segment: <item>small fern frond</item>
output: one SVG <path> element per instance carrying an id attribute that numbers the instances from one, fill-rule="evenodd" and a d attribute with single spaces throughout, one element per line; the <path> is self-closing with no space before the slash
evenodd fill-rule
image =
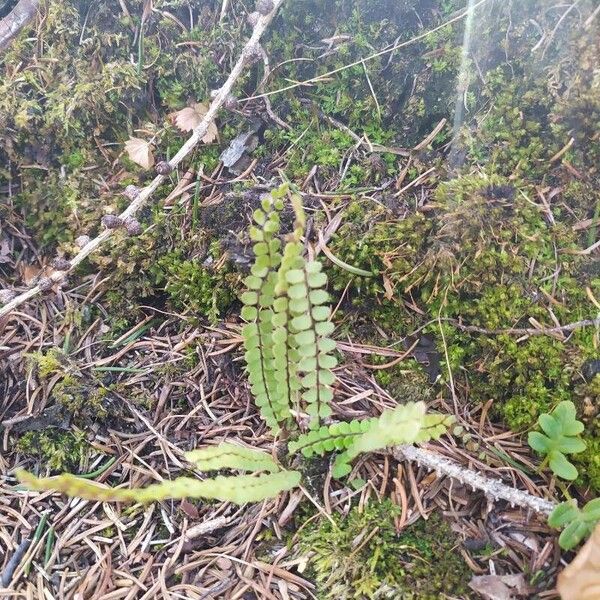
<path id="1" fill-rule="evenodd" d="M 68 474 L 47 478 L 38 478 L 22 469 L 15 473 L 19 480 L 31 490 L 40 491 L 54 491 L 63 493 L 68 496 L 81 498 L 94 501 L 114 501 L 147 503 L 169 499 L 198 498 L 206 498 L 242 504 L 261 501 L 268 498 L 275 497 L 281 492 L 295 488 L 300 484 L 300 473 L 296 471 L 284 471 L 259 476 L 245 475 L 226 477 L 220 476 L 213 479 L 201 480 L 188 477 L 181 477 L 174 480 L 151 485 L 144 488 L 130 489 L 112 488 L 95 482 Z"/>
<path id="2" fill-rule="evenodd" d="M 328 417 L 332 414 L 329 404 L 333 397 L 332 386 L 336 380 L 332 370 L 337 364 L 337 360 L 332 353 L 336 346 L 335 342 L 329 337 L 335 327 L 329 320 L 331 309 L 327 304 L 329 296 L 324 289 L 328 279 L 323 272 L 321 263 L 317 261 L 306 262 L 300 257 L 303 262 L 301 268 L 290 269 L 285 275 L 291 316 L 291 328 L 299 356 L 298 371 L 302 373 L 301 384 L 303 389 L 302 396 L 305 405 L 305 409 L 311 418 L 310 428 L 318 427 L 322 418 Z"/>
<path id="3" fill-rule="evenodd" d="M 335 423 L 327 427 L 323 426 L 301 435 L 295 440 L 289 443 L 288 450 L 290 454 L 301 452 L 303 456 L 309 458 L 315 455 L 322 456 L 327 452 L 338 450 L 345 450 L 350 446 L 356 437 L 361 435 L 367 431 L 372 423 L 373 419 L 368 419 L 361 421 L 356 420 L 349 422 L 341 422 Z"/>
<path id="4" fill-rule="evenodd" d="M 271 456 L 265 452 L 240 446 L 236 444 L 222 443 L 221 444 L 193 450 L 185 454 L 185 458 L 196 467 L 199 471 L 208 471 L 219 470 L 224 468 L 237 469 L 253 472 L 264 471 L 273 473 L 279 471 L 280 469 Z"/>
<path id="5" fill-rule="evenodd" d="M 360 454 L 396 445 L 410 444 L 440 437 L 446 430 L 449 419 L 442 415 L 425 415 L 426 406 L 424 402 L 411 402 L 383 412 L 379 418 L 371 420 L 368 429 L 361 435 L 355 437 L 345 451 L 337 457 L 332 470 L 334 477 L 339 478 L 349 473 L 351 469 L 350 462 Z"/>
<path id="6" fill-rule="evenodd" d="M 247 291 L 242 294 L 241 299 L 244 306 L 241 313 L 242 318 L 249 322 L 244 327 L 242 332 L 244 341 L 247 370 L 252 392 L 263 418 L 275 433 L 279 431 L 281 423 L 289 417 L 289 405 L 286 399 L 281 398 L 275 373 L 273 342 L 273 306 L 275 298 L 275 286 L 277 282 L 277 270 L 281 263 L 281 243 L 277 236 L 280 228 L 280 213 L 283 208 L 283 202 L 281 197 L 286 191 L 275 190 L 262 200 L 262 208 L 255 211 L 253 215 L 256 226 L 250 227 L 250 237 L 255 243 L 253 247 L 255 262 L 251 269 L 251 275 L 245 279 Z"/>

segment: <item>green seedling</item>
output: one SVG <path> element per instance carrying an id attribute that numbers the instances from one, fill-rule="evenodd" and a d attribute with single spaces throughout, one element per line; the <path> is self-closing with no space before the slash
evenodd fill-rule
<path id="1" fill-rule="evenodd" d="M 586 449 L 586 443 L 577 436 L 585 429 L 583 423 L 577 420 L 575 405 L 570 401 L 564 401 L 559 403 L 550 414 L 546 413 L 539 415 L 538 423 L 544 433 L 538 431 L 530 432 L 528 436 L 528 443 L 538 453 L 545 456 L 542 466 L 548 463 L 554 474 L 564 479 L 572 481 L 576 479 L 578 475 L 577 469 L 567 458 L 564 454 L 572 454 L 581 452 Z"/>
<path id="2" fill-rule="evenodd" d="M 571 550 L 591 534 L 597 524 L 600 520 L 600 498 L 589 501 L 581 510 L 577 505 L 575 500 L 569 500 L 558 505 L 551 514 L 548 520 L 549 526 L 559 529 L 564 528 L 559 537 L 559 545 L 566 550 Z"/>

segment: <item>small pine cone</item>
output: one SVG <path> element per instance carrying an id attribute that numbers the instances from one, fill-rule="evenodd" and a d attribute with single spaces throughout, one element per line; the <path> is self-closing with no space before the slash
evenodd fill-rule
<path id="1" fill-rule="evenodd" d="M 252 46 L 251 46 L 246 50 L 245 57 L 247 64 L 253 64 L 262 58 L 261 46 L 258 43 Z"/>
<path id="2" fill-rule="evenodd" d="M 0 290 L 0 304 L 7 304 L 15 298 L 17 294 L 14 290 L 7 289 L 4 289 Z"/>
<path id="3" fill-rule="evenodd" d="M 71 266 L 71 262 L 63 257 L 57 257 L 52 261 L 52 266 L 55 270 L 60 271 L 65 271 L 69 270 Z"/>
<path id="4" fill-rule="evenodd" d="M 252 12 L 247 15 L 247 20 L 249 24 L 254 28 L 257 24 L 260 18 L 260 13 L 255 11 L 256 12 Z"/>
<path id="5" fill-rule="evenodd" d="M 38 280 L 37 284 L 42 292 L 46 292 L 52 289 L 54 283 L 52 279 L 48 277 L 42 277 Z"/>
<path id="6" fill-rule="evenodd" d="M 125 221 L 124 225 L 127 232 L 130 236 L 136 236 L 142 234 L 142 228 L 138 220 L 132 217 L 128 217 Z"/>
<path id="7" fill-rule="evenodd" d="M 88 244 L 91 240 L 90 236 L 85 235 L 81 235 L 76 238 L 75 243 L 79 248 L 82 248 Z"/>
<path id="8" fill-rule="evenodd" d="M 168 162 L 164 161 L 160 161 L 155 165 L 155 169 L 157 173 L 157 174 L 165 176 L 169 174 L 173 171 L 173 168 Z"/>
<path id="9" fill-rule="evenodd" d="M 139 195 L 140 191 L 140 190 L 137 186 L 133 185 L 127 185 L 123 192 L 123 195 L 127 198 L 132 201 Z"/>
<path id="10" fill-rule="evenodd" d="M 236 97 L 231 94 L 230 94 L 228 95 L 227 95 L 224 101 L 223 106 L 228 110 L 234 110 L 236 109 L 238 105 L 238 101 Z"/>
<path id="11" fill-rule="evenodd" d="M 108 229 L 115 229 L 120 228 L 123 224 L 123 220 L 119 217 L 115 215 L 105 215 L 101 220 L 102 225 Z"/>
<path id="12" fill-rule="evenodd" d="M 274 5 L 272 0 L 257 0 L 256 5 L 256 11 L 264 16 L 268 15 L 273 9 Z"/>

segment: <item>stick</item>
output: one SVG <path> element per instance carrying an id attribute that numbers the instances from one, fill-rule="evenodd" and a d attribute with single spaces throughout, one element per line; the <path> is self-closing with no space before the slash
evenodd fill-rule
<path id="1" fill-rule="evenodd" d="M 484 492 L 489 499 L 495 501 L 504 500 L 513 505 L 517 505 L 548 516 L 556 506 L 554 502 L 534 496 L 526 492 L 511 487 L 498 480 L 485 477 L 479 473 L 468 469 L 430 451 L 416 447 L 407 445 L 397 447 L 393 450 L 393 454 L 396 459 L 413 461 L 422 466 L 435 471 L 440 475 L 445 475 L 457 480 L 466 485 Z"/>
<path id="2" fill-rule="evenodd" d="M 0 50 L 6 49 L 23 28 L 35 17 L 41 0 L 20 0 L 9 14 L 5 18 L 0 20 Z"/>
<path id="3" fill-rule="evenodd" d="M 207 112 L 188 140 L 169 162 L 170 166 L 174 168 L 188 155 L 204 136 L 226 98 L 231 92 L 235 83 L 248 63 L 247 57 L 253 54 L 257 47 L 261 37 L 284 0 L 274 0 L 272 11 L 266 15 L 259 17 L 251 35 L 229 76 L 214 98 Z M 71 271 L 109 239 L 115 230 L 107 229 L 91 240 L 71 259 L 69 268 L 65 271 L 57 271 L 49 277 L 53 282 L 58 283 Z M 143 206 L 165 179 L 164 175 L 157 175 L 149 185 L 141 190 L 137 196 L 120 216 L 123 220 L 136 214 Z M 13 299 L 0 309 L 0 319 L 25 302 L 40 293 L 40 286 L 36 285 Z"/>

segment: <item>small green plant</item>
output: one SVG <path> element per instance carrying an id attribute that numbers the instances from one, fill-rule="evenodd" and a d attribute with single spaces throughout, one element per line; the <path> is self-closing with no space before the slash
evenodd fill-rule
<path id="1" fill-rule="evenodd" d="M 583 423 L 577 420 L 575 405 L 570 401 L 564 401 L 559 403 L 550 414 L 546 413 L 539 415 L 538 423 L 544 433 L 538 431 L 530 432 L 528 436 L 528 443 L 535 451 L 545 456 L 542 465 L 548 464 L 556 476 L 569 480 L 575 480 L 578 475 L 577 469 L 567 458 L 564 454 L 572 454 L 584 451 L 587 447 L 584 441 L 577 437 L 584 429 Z"/>
<path id="2" fill-rule="evenodd" d="M 559 543 L 561 547 L 566 550 L 571 550 L 592 533 L 597 523 L 600 522 L 600 497 L 589 501 L 581 510 L 577 505 L 575 500 L 569 500 L 558 505 L 551 514 L 548 520 L 549 526 L 559 529 L 564 528 L 559 537 Z"/>
<path id="3" fill-rule="evenodd" d="M 282 252 L 280 237 L 280 216 L 288 190 L 287 186 L 282 186 L 263 198 L 261 207 L 253 213 L 255 225 L 250 228 L 255 261 L 245 282 L 247 289 L 240 297 L 244 305 L 241 315 L 247 322 L 243 329 L 246 366 L 252 393 L 261 415 L 274 434 L 288 441 L 288 455 L 284 462 L 292 464 L 298 451 L 306 457 L 338 451 L 333 467 L 333 476 L 340 478 L 350 473 L 352 460 L 360 454 L 396 445 L 417 443 L 439 438 L 453 420 L 451 416 L 426 413 L 425 402 L 411 402 L 383 412 L 381 416 L 361 421 L 341 422 L 325 425 L 323 420 L 330 418 L 337 361 L 333 353 L 337 344 L 329 337 L 335 328 L 330 319 L 329 294 L 324 290 L 328 280 L 319 261 L 304 259 L 301 239 L 304 233 L 305 219 L 299 196 L 291 195 L 296 222 Z M 300 484 L 301 472 L 283 468 L 264 452 L 226 443 L 186 453 L 186 458 L 199 472 L 226 469 L 249 471 L 254 475 L 220 476 L 206 480 L 184 477 L 139 489 L 113 489 L 70 475 L 39 479 L 23 471 L 18 472 L 19 478 L 31 488 L 39 490 L 53 489 L 74 496 L 95 500 L 150 502 L 170 498 L 214 498 L 242 504 L 275 496 Z M 292 416 L 298 416 L 300 423 L 308 421 L 308 432 L 301 433 Z"/>

